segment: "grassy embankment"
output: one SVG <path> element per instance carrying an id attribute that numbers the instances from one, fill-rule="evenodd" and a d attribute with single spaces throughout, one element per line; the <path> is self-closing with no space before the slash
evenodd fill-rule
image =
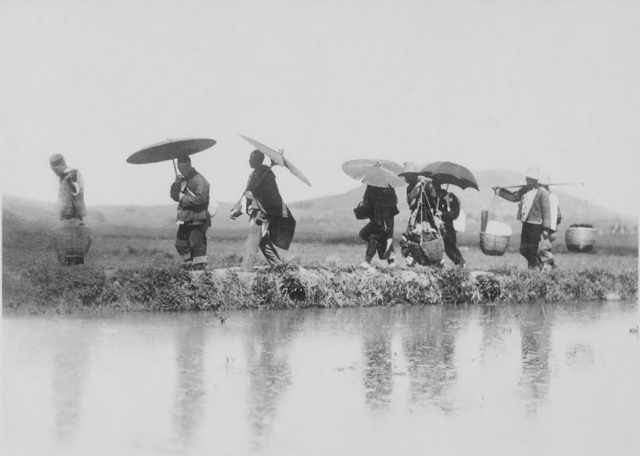
<path id="1" fill-rule="evenodd" d="M 637 235 L 599 237 L 594 254 L 567 253 L 563 240 L 556 241 L 556 261 L 561 268 L 550 272 L 528 271 L 523 258 L 517 253 L 518 239 L 513 239 L 508 252 L 502 257 L 484 256 L 477 247 L 477 237 L 470 235 L 460 237 L 460 246 L 470 268 L 463 270 L 453 267 L 447 258 L 442 269 L 425 268 L 405 269 L 401 260 L 397 270 L 378 269 L 375 273 L 365 273 L 354 266 L 361 261 L 366 246 L 354 236 L 327 235 L 320 237 L 301 232 L 289 252 L 284 252 L 287 266 L 275 271 L 260 270 L 254 274 L 242 274 L 233 269 L 240 265 L 244 232 L 210 233 L 210 270 L 198 275 L 180 270 L 173 248 L 173 230 L 94 230 L 94 241 L 84 266 L 62 267 L 58 266 L 49 235 L 34 226 L 18 232 L 5 230 L 3 237 L 3 307 L 5 311 L 21 313 L 64 313 L 80 310 L 130 311 L 135 310 L 223 310 L 231 308 L 269 308 L 363 306 L 407 304 L 476 304 L 481 303 L 587 301 L 615 298 L 632 299 L 637 298 Z M 260 257 L 258 266 L 265 262 Z"/>

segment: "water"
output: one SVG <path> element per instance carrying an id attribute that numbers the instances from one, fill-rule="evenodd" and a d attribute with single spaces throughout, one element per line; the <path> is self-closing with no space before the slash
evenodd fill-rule
<path id="1" fill-rule="evenodd" d="M 5 317 L 2 322 L 2 455 L 87 455 L 314 454 L 561 455 L 637 455 L 640 442 L 637 426 L 640 421 L 640 339 L 631 329 L 638 326 L 637 302 L 489 307 L 407 307 L 362 309 L 234 312 L 223 325 L 214 315 L 142 313 L 93 318 Z"/>

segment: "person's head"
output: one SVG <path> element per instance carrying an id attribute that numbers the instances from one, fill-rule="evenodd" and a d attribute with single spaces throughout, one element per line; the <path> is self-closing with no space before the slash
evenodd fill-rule
<path id="1" fill-rule="evenodd" d="M 64 174 L 64 170 L 67 168 L 65 158 L 60 154 L 55 154 L 49 157 L 50 165 L 52 169 L 56 175 L 61 176 Z"/>
<path id="2" fill-rule="evenodd" d="M 193 168 L 192 167 L 191 160 L 189 156 L 185 155 L 178 158 L 177 165 L 179 172 L 182 176 L 186 176 L 190 173 Z"/>
<path id="3" fill-rule="evenodd" d="M 537 167 L 530 167 L 527 172 L 525 176 L 526 181 L 527 185 L 532 186 L 537 186 L 540 175 L 539 171 Z"/>
<path id="4" fill-rule="evenodd" d="M 263 163 L 264 159 L 264 155 L 261 151 L 257 150 L 255 150 L 250 154 L 249 163 L 250 167 L 254 169 L 261 165 Z"/>

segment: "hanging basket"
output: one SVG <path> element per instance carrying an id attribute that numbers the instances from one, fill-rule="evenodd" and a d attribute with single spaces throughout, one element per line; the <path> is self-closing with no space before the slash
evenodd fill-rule
<path id="1" fill-rule="evenodd" d="M 421 250 L 427 260 L 431 263 L 439 263 L 443 259 L 444 251 L 444 244 L 442 238 L 437 238 L 427 241 L 423 241 L 420 245 Z"/>
<path id="2" fill-rule="evenodd" d="M 509 244 L 510 236 L 500 235 L 490 234 L 492 233 L 481 232 L 480 234 L 479 243 L 481 250 L 485 255 L 494 256 L 501 256 L 505 253 L 507 249 Z"/>
<path id="3" fill-rule="evenodd" d="M 91 242 L 91 235 L 88 227 L 78 220 L 66 220 L 54 231 L 54 238 L 55 246 L 59 261 L 63 264 L 83 264 L 85 255 L 89 249 Z"/>
<path id="4" fill-rule="evenodd" d="M 570 252 L 584 253 L 591 252 L 595 243 L 596 237 L 596 229 L 590 224 L 584 224 L 580 225 L 571 225 L 565 232 L 565 240 L 567 248 Z"/>

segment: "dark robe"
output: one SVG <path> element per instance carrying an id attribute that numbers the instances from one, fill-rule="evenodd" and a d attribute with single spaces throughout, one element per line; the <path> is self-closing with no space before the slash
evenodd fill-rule
<path id="1" fill-rule="evenodd" d="M 279 192 L 275 176 L 271 168 L 265 165 L 258 165 L 250 175 L 246 190 L 252 192 L 253 200 L 247 197 L 247 206 L 256 206 L 261 212 L 263 216 L 269 220 L 269 239 L 278 247 L 285 250 L 288 249 L 293 238 L 295 230 L 296 222 L 289 209 L 284 202 Z"/>

